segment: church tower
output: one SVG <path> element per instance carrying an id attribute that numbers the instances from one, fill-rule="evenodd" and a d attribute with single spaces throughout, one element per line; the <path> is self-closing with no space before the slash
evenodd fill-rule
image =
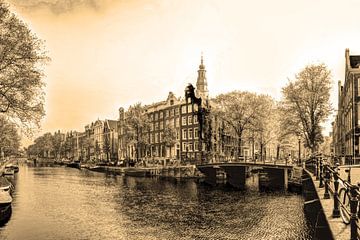
<path id="1" fill-rule="evenodd" d="M 208 98 L 208 92 L 206 76 L 206 72 L 205 67 L 203 63 L 203 57 L 201 54 L 201 64 L 199 65 L 198 76 L 196 86 L 196 95 L 197 97 L 201 97 L 203 100 L 207 100 Z"/>

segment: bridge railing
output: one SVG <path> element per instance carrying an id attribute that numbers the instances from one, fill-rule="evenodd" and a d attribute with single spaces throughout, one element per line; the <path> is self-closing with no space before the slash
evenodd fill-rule
<path id="1" fill-rule="evenodd" d="M 360 239 L 359 230 L 360 232 L 360 225 L 359 221 L 360 217 L 360 207 L 359 203 L 360 199 L 360 183 L 356 184 L 352 184 L 351 181 L 350 172 L 348 172 L 347 180 L 341 177 L 339 171 L 339 163 L 333 166 L 319 158 L 314 158 L 306 161 L 305 165 L 306 169 L 310 171 L 316 178 L 319 182 L 319 188 L 325 188 L 323 199 L 328 199 L 333 198 L 333 205 L 332 218 L 340 218 L 340 209 L 346 214 L 350 217 L 350 240 L 356 240 Z M 341 196 L 345 199 L 340 199 L 339 193 L 342 188 L 347 196 Z"/>

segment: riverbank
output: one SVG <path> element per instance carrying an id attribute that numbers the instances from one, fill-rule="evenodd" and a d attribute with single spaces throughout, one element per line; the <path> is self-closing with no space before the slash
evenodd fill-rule
<path id="1" fill-rule="evenodd" d="M 133 176 L 140 177 L 150 177 L 173 178 L 200 178 L 204 176 L 197 170 L 195 165 L 173 166 L 164 166 L 142 167 L 128 167 L 106 166 L 94 166 L 83 164 L 81 167 L 89 170 L 98 172 L 109 173 L 117 175 Z"/>

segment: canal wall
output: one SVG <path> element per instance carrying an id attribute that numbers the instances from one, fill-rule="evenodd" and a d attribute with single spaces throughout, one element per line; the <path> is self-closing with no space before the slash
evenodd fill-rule
<path id="1" fill-rule="evenodd" d="M 194 165 L 187 165 L 185 166 L 164 166 L 158 167 L 160 166 L 150 167 L 126 167 L 104 166 L 95 166 L 97 167 L 83 166 L 87 169 L 93 171 L 107 173 L 117 175 L 133 176 L 142 177 L 148 177 L 171 178 L 199 178 L 204 176 L 198 171 Z"/>
<path id="2" fill-rule="evenodd" d="M 303 171 L 302 184 L 304 201 L 304 210 L 307 220 L 308 218 L 309 223 L 314 231 L 313 235 L 315 239 L 325 239 L 329 240 L 334 239 L 344 239 L 342 238 L 336 238 L 331 230 L 328 220 L 328 216 L 324 210 L 324 207 L 322 203 L 321 195 L 317 187 L 318 183 L 311 173 L 305 169 Z"/>

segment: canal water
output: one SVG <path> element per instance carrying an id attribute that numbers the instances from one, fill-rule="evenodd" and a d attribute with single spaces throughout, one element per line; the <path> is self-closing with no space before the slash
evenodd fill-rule
<path id="1" fill-rule="evenodd" d="M 301 195 L 278 193 L 259 193 L 256 188 L 256 179 L 252 177 L 248 179 L 249 189 L 245 192 L 235 191 L 221 187 L 217 188 L 210 187 L 193 180 L 173 181 L 150 178 L 138 178 L 108 175 L 89 171 L 63 167 L 36 167 L 23 164 L 15 178 L 11 179 L 16 186 L 13 204 L 13 212 L 10 220 L 6 225 L 0 228 L 0 239 L 5 240 L 96 239 L 137 239 L 263 239 L 311 239 L 312 231 L 305 218 L 303 208 L 304 201 Z"/>

